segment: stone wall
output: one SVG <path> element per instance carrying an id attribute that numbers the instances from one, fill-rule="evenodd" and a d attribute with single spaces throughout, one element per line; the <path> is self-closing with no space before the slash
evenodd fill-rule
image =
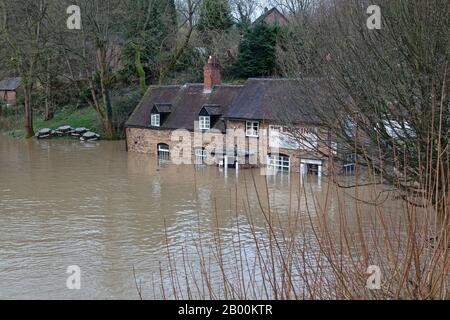
<path id="1" fill-rule="evenodd" d="M 324 167 L 324 174 L 327 170 L 327 161 L 321 154 L 310 150 L 303 150 L 283 149 L 275 150 L 270 148 L 268 138 L 261 135 L 259 138 L 253 137 L 241 137 L 233 139 L 229 135 L 223 142 L 229 149 L 237 144 L 239 150 L 257 150 L 257 154 L 246 159 L 240 158 L 239 161 L 241 165 L 252 166 L 262 166 L 266 164 L 268 154 L 275 153 L 289 156 L 290 160 L 291 170 L 295 172 L 300 171 L 300 165 L 302 160 L 318 160 L 323 161 Z M 172 135 L 173 131 L 169 130 L 139 129 L 140 128 L 127 128 L 127 140 L 128 150 L 131 152 L 143 153 L 157 156 L 157 148 L 158 144 L 163 143 L 168 145 L 173 156 L 176 147 L 180 145 L 179 141 L 172 141 Z M 194 148 L 202 146 L 207 148 L 207 143 L 202 142 L 201 136 L 191 132 L 183 131 L 190 139 L 182 140 L 189 143 L 184 145 L 185 150 L 190 150 L 190 155 L 183 155 L 189 157 L 194 153 Z M 245 133 L 246 125 L 246 121 L 227 121 L 227 129 L 238 130 Z M 269 130 L 269 123 L 260 123 L 260 130 Z M 319 146 L 324 153 L 326 146 Z"/>
<path id="2" fill-rule="evenodd" d="M 127 128 L 126 131 L 128 151 L 132 152 L 149 154 L 157 156 L 157 144 L 164 143 L 168 145 L 171 150 L 173 146 L 173 142 L 171 142 L 171 131 L 167 130 L 155 130 L 149 129 L 131 128 Z"/>
<path id="3" fill-rule="evenodd" d="M 15 103 L 17 98 L 17 95 L 15 91 L 0 91 L 0 101 L 1 101 L 9 103 Z"/>

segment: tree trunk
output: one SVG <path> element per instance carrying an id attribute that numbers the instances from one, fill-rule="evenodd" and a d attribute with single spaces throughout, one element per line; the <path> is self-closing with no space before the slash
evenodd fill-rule
<path id="1" fill-rule="evenodd" d="M 54 116 L 53 105 L 53 101 L 52 99 L 51 88 L 49 84 L 47 88 L 46 88 L 45 107 L 45 111 L 44 120 L 47 121 L 52 120 Z"/>
<path id="2" fill-rule="evenodd" d="M 139 76 L 141 93 L 143 97 L 146 94 L 148 87 L 146 83 L 146 74 L 142 64 L 141 57 L 140 49 L 138 48 L 136 48 L 135 61 L 136 70 L 137 70 Z"/>
<path id="3" fill-rule="evenodd" d="M 24 109 L 25 131 L 25 138 L 28 139 L 34 136 L 33 122 L 32 101 L 32 95 L 31 97 L 32 90 L 32 86 L 28 84 L 24 86 L 24 91 L 25 99 L 24 103 L 25 103 Z"/>
<path id="4" fill-rule="evenodd" d="M 105 88 L 105 86 L 102 81 L 102 89 L 103 101 L 105 108 L 105 122 L 104 120 L 106 134 L 108 139 L 112 140 L 114 137 L 114 129 L 112 119 L 113 118 L 112 105 L 110 97 L 110 92 L 108 88 Z"/>
<path id="5" fill-rule="evenodd" d="M 114 137 L 114 130 L 112 120 L 110 118 L 106 118 L 104 121 L 104 125 L 106 134 L 108 139 L 112 140 Z"/>
<path id="6" fill-rule="evenodd" d="M 54 115 L 53 107 L 52 94 L 52 81 L 50 72 L 49 68 L 50 68 L 51 61 L 47 61 L 47 71 L 46 69 L 47 74 L 47 78 L 45 90 L 45 111 L 44 120 L 47 121 L 53 119 Z"/>

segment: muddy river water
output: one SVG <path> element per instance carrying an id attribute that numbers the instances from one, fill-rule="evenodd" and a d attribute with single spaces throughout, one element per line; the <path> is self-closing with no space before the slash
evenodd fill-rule
<path id="1" fill-rule="evenodd" d="M 176 166 L 159 162 L 146 155 L 126 153 L 124 142 L 104 142 L 85 144 L 75 141 L 23 141 L 0 136 L 0 299 L 137 299 L 136 279 L 140 283 L 146 298 L 157 298 L 161 290 L 154 287 L 163 269 L 167 269 L 166 258 L 169 245 L 174 260 L 182 259 L 180 248 L 191 239 L 213 239 L 218 227 L 221 231 L 221 245 L 226 248 L 236 242 L 237 231 L 236 226 L 239 221 L 239 242 L 251 242 L 253 234 L 250 230 L 264 230 L 264 216 L 255 211 L 251 224 L 244 214 L 268 198 L 273 210 L 282 214 L 290 210 L 298 178 L 296 174 L 264 177 L 257 171 L 240 170 L 238 177 L 233 169 L 225 172 L 216 167 Z M 326 196 L 326 182 L 313 177 L 306 181 L 307 198 L 311 201 Z M 81 273 L 81 290 L 68 290 L 67 283 L 69 266 L 79 266 Z M 256 190 L 260 187 L 269 189 L 258 195 Z M 332 203 L 327 210 L 334 211 Z"/>

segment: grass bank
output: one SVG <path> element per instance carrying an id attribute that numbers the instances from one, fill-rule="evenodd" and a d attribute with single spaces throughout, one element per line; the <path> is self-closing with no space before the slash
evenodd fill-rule
<path id="1" fill-rule="evenodd" d="M 48 128 L 55 129 L 64 125 L 69 125 L 73 127 L 85 127 L 98 133 L 103 135 L 103 128 L 96 112 L 93 108 L 86 107 L 80 109 L 64 108 L 55 113 L 54 118 L 45 122 L 41 116 L 34 116 L 34 127 L 35 131 L 44 128 Z M 23 115 L 21 110 L 9 109 L 0 116 L 0 134 L 20 138 L 24 137 L 23 120 Z"/>

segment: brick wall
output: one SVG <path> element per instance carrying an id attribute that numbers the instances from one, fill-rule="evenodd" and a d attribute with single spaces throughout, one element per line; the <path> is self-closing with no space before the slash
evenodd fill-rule
<path id="1" fill-rule="evenodd" d="M 157 156 L 157 145 L 161 143 L 167 144 L 172 152 L 179 142 L 171 140 L 173 131 L 169 130 L 160 130 L 131 128 L 127 128 L 127 140 L 128 150 L 132 152 L 149 154 L 153 156 Z M 266 158 L 269 153 L 276 153 L 270 146 L 267 138 L 242 137 L 230 142 L 233 144 L 228 146 L 230 148 L 236 144 L 239 150 L 249 150 L 249 145 L 251 145 L 253 150 L 257 149 L 259 154 L 254 156 L 252 159 L 246 159 L 245 163 L 241 158 L 240 163 L 244 165 L 253 164 L 260 165 L 265 164 Z M 299 172 L 302 159 L 308 159 L 325 160 L 321 154 L 308 150 L 299 150 L 285 149 L 281 148 L 278 153 L 291 157 L 290 158 L 291 167 L 294 172 Z M 246 121 L 227 121 L 227 129 L 246 130 Z M 202 145 L 202 141 L 198 141 L 198 136 L 191 132 L 189 137 L 193 148 Z M 260 130 L 265 129 L 268 133 L 269 127 L 269 123 L 260 123 Z M 326 172 L 327 162 L 324 160 L 324 172 Z M 325 152 L 324 146 L 318 146 L 323 148 L 322 152 Z M 202 147 L 207 147 L 204 143 Z M 228 142 L 225 140 L 224 145 Z"/>
<path id="2" fill-rule="evenodd" d="M 0 101 L 8 102 L 11 103 L 15 103 L 17 98 L 16 92 L 14 91 L 0 91 Z"/>
<path id="3" fill-rule="evenodd" d="M 258 140 L 262 138 L 245 137 L 245 141 L 237 141 L 239 149 L 248 149 L 250 144 L 257 145 L 261 148 L 265 143 L 267 144 L 264 150 L 259 149 L 260 154 L 260 158 L 270 153 L 275 153 L 275 151 L 280 151 L 277 153 L 285 155 L 290 157 L 291 167 L 293 171 L 300 171 L 300 164 L 302 159 L 314 159 L 323 160 L 324 158 L 321 154 L 310 150 L 297 150 L 280 148 L 279 150 L 274 150 L 270 148 L 268 140 L 263 142 L 260 145 Z M 227 121 L 227 128 L 230 129 L 242 130 L 246 130 L 246 121 Z M 260 130 L 264 130 L 268 133 L 270 123 L 260 123 Z M 318 145 L 321 152 L 326 152 L 326 146 L 322 145 Z M 318 134 L 321 134 L 323 138 L 327 133 L 323 132 Z M 327 163 L 325 161 L 324 166 L 326 167 Z"/>
<path id="4" fill-rule="evenodd" d="M 288 25 L 288 23 L 285 18 L 275 11 L 272 11 L 271 13 L 266 16 L 264 20 L 267 24 L 271 25 L 272 24 L 276 24 L 282 27 L 284 27 Z"/>

